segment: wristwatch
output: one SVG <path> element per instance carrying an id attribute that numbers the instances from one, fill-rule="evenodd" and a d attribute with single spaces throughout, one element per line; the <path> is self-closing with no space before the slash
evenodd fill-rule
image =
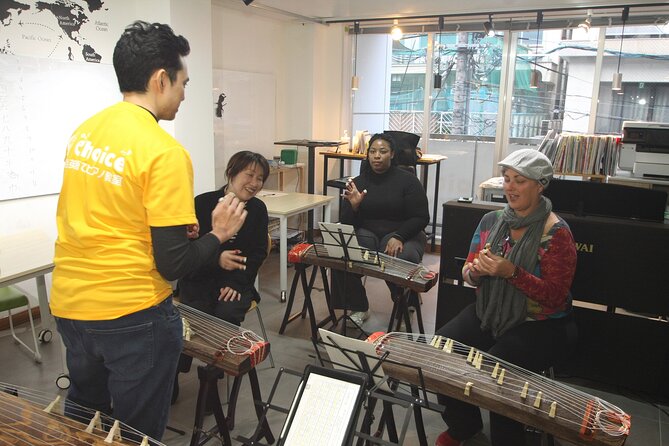
<path id="1" fill-rule="evenodd" d="M 507 280 L 512 280 L 518 278 L 519 268 L 516 264 L 514 267 L 514 270 L 511 276 L 507 277 Z"/>

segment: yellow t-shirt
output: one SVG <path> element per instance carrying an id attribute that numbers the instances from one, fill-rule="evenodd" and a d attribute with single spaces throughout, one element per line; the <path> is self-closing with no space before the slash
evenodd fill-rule
<path id="1" fill-rule="evenodd" d="M 152 250 L 150 226 L 158 227 L 191 224 L 196 222 L 193 197 L 193 171 L 189 154 L 175 139 L 160 127 L 149 111 L 128 102 L 120 102 L 91 117 L 76 130 L 69 141 L 65 158 L 63 183 L 58 203 L 57 216 L 58 237 L 56 243 L 50 307 L 54 316 L 79 320 L 110 320 L 154 306 L 171 294 L 171 286 L 157 271 Z"/>

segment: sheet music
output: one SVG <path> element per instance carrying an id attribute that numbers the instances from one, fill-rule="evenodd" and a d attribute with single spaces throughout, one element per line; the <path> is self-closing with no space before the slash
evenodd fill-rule
<path id="1" fill-rule="evenodd" d="M 357 369 L 361 371 L 361 365 L 358 356 L 351 352 L 361 352 L 366 356 L 369 367 L 373 369 L 378 362 L 378 356 L 373 343 L 362 340 L 351 338 L 320 328 L 319 333 L 321 338 L 325 343 L 325 348 L 329 358 L 335 369 L 346 370 Z M 386 376 L 381 365 L 371 378 L 375 386 Z M 381 384 L 380 388 L 391 393 L 391 391 L 386 382 Z M 347 350 L 348 358 L 344 353 L 337 346 Z M 347 366 L 347 368 L 341 366 Z"/>
<path id="2" fill-rule="evenodd" d="M 310 373 L 307 380 L 289 431 L 283 444 L 287 446 L 341 446 L 344 442 L 347 429 L 355 412 L 357 396 L 360 390 L 360 385 L 317 374 Z"/>
<path id="3" fill-rule="evenodd" d="M 348 251 L 348 256 L 350 261 L 364 262 L 363 254 L 366 249 L 359 246 L 354 227 L 347 224 L 319 222 L 322 238 L 323 236 L 323 244 L 328 252 L 328 256 L 337 259 L 341 259 L 345 257 L 339 231 L 341 231 Z"/>

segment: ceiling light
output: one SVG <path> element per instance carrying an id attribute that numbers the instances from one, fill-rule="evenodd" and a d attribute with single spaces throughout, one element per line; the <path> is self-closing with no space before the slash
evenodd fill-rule
<path id="1" fill-rule="evenodd" d="M 493 23 L 492 14 L 489 14 L 489 20 L 483 24 L 485 32 L 487 36 L 492 37 L 495 35 L 495 31 Z"/>
<path id="2" fill-rule="evenodd" d="M 390 33 L 392 39 L 398 41 L 398 40 L 402 39 L 403 35 L 402 29 L 398 26 L 398 21 L 396 18 L 393 22 L 393 26 Z"/>
<path id="3" fill-rule="evenodd" d="M 437 72 L 434 74 L 433 83 L 433 89 L 442 89 L 442 80 L 440 68 L 441 62 L 440 48 L 442 31 L 444 26 L 444 17 L 439 17 L 439 33 L 437 39 L 437 44 L 434 45 L 435 50 L 438 54 Z"/>
<path id="4" fill-rule="evenodd" d="M 539 85 L 540 81 L 540 76 L 537 63 L 539 42 L 539 35 L 541 30 L 541 26 L 543 19 L 543 13 L 540 11 L 538 11 L 536 20 L 537 26 L 537 30 L 535 46 L 534 66 L 534 70 L 532 70 L 530 82 L 530 88 L 537 89 Z"/>
<path id="5" fill-rule="evenodd" d="M 622 73 L 620 73 L 620 68 L 622 53 L 623 44 L 625 32 L 625 25 L 627 20 L 629 16 L 629 7 L 624 7 L 622 13 L 622 28 L 620 45 L 618 59 L 617 69 L 616 73 L 614 73 L 612 81 L 612 91 L 620 91 L 622 88 Z"/>
<path id="6" fill-rule="evenodd" d="M 592 22 L 592 10 L 588 8 L 586 18 L 583 22 L 578 25 L 578 27 L 586 31 L 587 32 L 590 30 Z"/>
<path id="7" fill-rule="evenodd" d="M 356 21 L 354 24 L 354 54 L 353 71 L 353 75 L 351 81 L 351 90 L 358 90 L 359 86 L 359 79 L 357 75 L 357 56 L 358 58 L 357 50 L 358 44 L 357 46 L 358 35 L 360 32 L 360 23 Z"/>

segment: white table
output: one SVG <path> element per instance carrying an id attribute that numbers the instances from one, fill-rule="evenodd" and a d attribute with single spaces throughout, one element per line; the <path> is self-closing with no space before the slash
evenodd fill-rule
<path id="1" fill-rule="evenodd" d="M 291 192 L 284 192 L 268 190 L 263 190 L 258 196 L 267 206 L 269 217 L 279 218 L 280 226 L 280 277 L 281 301 L 285 302 L 286 298 L 287 284 L 287 270 L 288 266 L 287 255 L 287 232 L 288 218 L 295 215 L 322 207 L 325 207 L 323 221 L 330 222 L 331 216 L 331 203 L 337 197 Z"/>
<path id="2" fill-rule="evenodd" d="M 17 234 L 0 236 L 0 287 L 7 286 L 34 278 L 36 281 L 41 321 L 42 328 L 52 327 L 45 279 L 45 275 L 53 271 L 54 241 L 41 231 L 33 230 L 22 232 Z"/>

